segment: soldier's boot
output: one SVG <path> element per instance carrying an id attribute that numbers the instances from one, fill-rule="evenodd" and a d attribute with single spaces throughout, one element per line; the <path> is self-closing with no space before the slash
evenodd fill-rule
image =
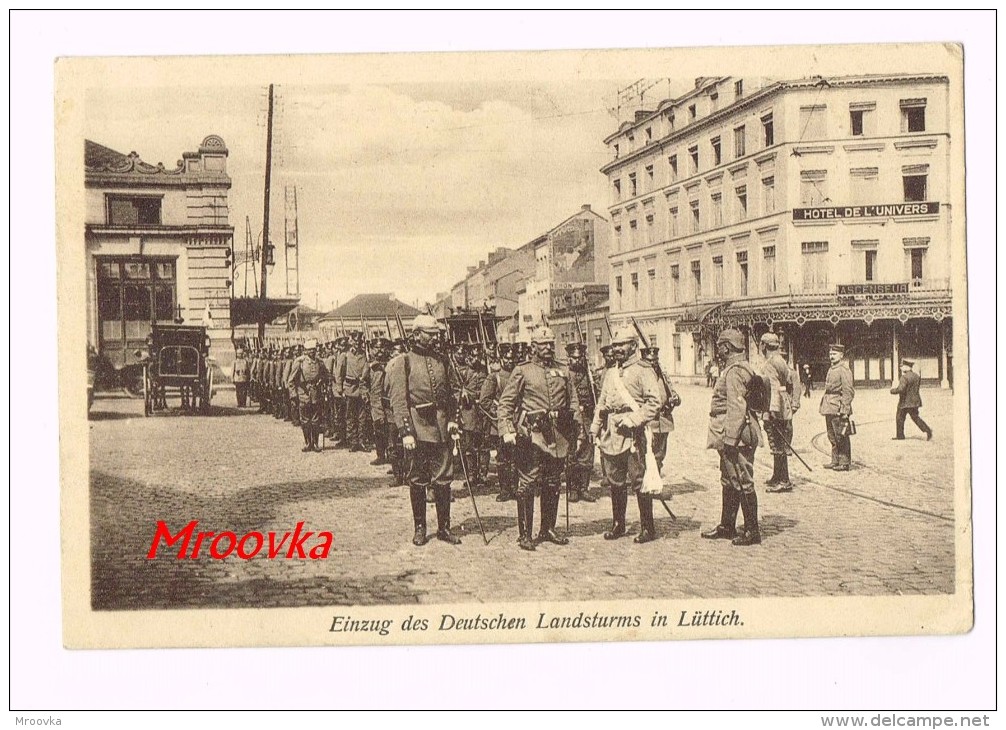
<path id="1" fill-rule="evenodd" d="M 436 538 L 451 545 L 457 545 L 461 543 L 461 539 L 450 532 L 450 505 L 452 496 L 450 486 L 438 486 L 434 488 L 436 501 L 438 528 Z"/>
<path id="2" fill-rule="evenodd" d="M 520 548 L 524 550 L 532 551 L 536 550 L 534 541 L 531 536 L 531 522 L 533 522 L 533 496 L 530 500 L 524 495 L 518 495 L 516 500 L 517 506 L 519 536 L 517 541 Z"/>
<path id="3" fill-rule="evenodd" d="M 701 533 L 701 537 L 708 539 L 732 539 L 737 536 L 736 519 L 740 503 L 740 493 L 731 487 L 723 485 L 722 490 L 721 522 L 712 529 Z"/>
<path id="4" fill-rule="evenodd" d="M 313 448 L 315 452 L 321 453 L 323 450 L 320 445 L 321 429 L 316 426 L 312 426 L 312 438 Z"/>
<path id="5" fill-rule="evenodd" d="M 596 498 L 590 494 L 590 488 L 591 470 L 588 468 L 584 468 L 581 473 L 578 484 L 580 489 L 578 491 L 580 500 L 590 503 L 596 502 Z"/>
<path id="6" fill-rule="evenodd" d="M 304 425 L 301 430 L 302 430 L 305 445 L 301 451 L 306 453 L 313 451 L 313 444 L 311 432 L 310 427 Z"/>
<path id="7" fill-rule="evenodd" d="M 779 459 L 778 455 L 773 454 L 773 471 L 771 477 L 763 483 L 767 486 L 773 486 L 779 483 L 780 479 L 779 468 Z"/>
<path id="8" fill-rule="evenodd" d="M 378 427 L 375 431 L 375 445 L 377 457 L 369 463 L 376 466 L 388 464 L 387 453 L 387 433 L 385 429 Z"/>
<path id="9" fill-rule="evenodd" d="M 837 447 L 833 445 L 831 451 L 831 462 L 823 465 L 823 468 L 832 470 L 839 466 L 840 462 L 839 452 Z"/>
<path id="10" fill-rule="evenodd" d="M 613 485 L 611 488 L 611 496 L 613 520 L 611 528 L 603 534 L 604 540 L 614 540 L 626 535 L 625 521 L 627 502 L 627 490 L 623 487 L 618 487 Z"/>
<path id="11" fill-rule="evenodd" d="M 745 492 L 740 494 L 740 505 L 743 512 L 745 523 L 743 532 L 732 540 L 732 545 L 744 546 L 760 544 L 761 540 L 758 521 L 758 511 L 757 496 L 755 492 Z"/>
<path id="12" fill-rule="evenodd" d="M 634 539 L 634 543 L 641 544 L 656 540 L 656 533 L 653 512 L 653 497 L 637 492 L 637 500 L 640 516 L 640 531 Z"/>
<path id="13" fill-rule="evenodd" d="M 427 541 L 426 532 L 426 508 L 425 491 L 424 486 L 410 485 L 410 498 L 414 521 L 414 531 L 413 544 L 417 546 L 425 545 Z"/>
<path id="14" fill-rule="evenodd" d="M 565 470 L 565 476 L 567 487 L 567 494 L 570 503 L 576 503 L 580 501 L 580 497 L 579 490 L 580 488 L 576 473 L 575 467 L 571 465 L 568 465 Z"/>
<path id="15" fill-rule="evenodd" d="M 780 455 L 774 455 L 774 458 L 779 477 L 775 485 L 766 491 L 774 493 L 787 492 L 792 491 L 793 487 L 789 474 L 788 463 L 788 457 L 784 454 Z"/>
<path id="16" fill-rule="evenodd" d="M 560 495 L 558 491 L 553 492 L 542 493 L 542 517 L 540 531 L 538 538 L 538 542 L 545 541 L 560 545 L 567 545 L 569 542 L 568 538 L 559 535 L 555 530 L 558 514 L 558 510 L 560 499 Z"/>

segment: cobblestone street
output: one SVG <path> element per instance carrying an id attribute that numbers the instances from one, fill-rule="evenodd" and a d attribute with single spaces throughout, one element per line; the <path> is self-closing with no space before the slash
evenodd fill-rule
<path id="1" fill-rule="evenodd" d="M 98 397 L 91 411 L 91 484 L 92 602 L 97 609 L 348 605 L 589 599 L 934 594 L 954 591 L 952 393 L 934 389 L 923 390 L 923 416 L 936 431 L 930 443 L 909 424 L 907 441 L 893 443 L 895 399 L 884 390 L 859 390 L 854 405 L 859 432 L 853 440 L 853 470 L 843 474 L 821 469 L 830 449 L 817 408 L 820 392 L 805 400 L 795 422 L 795 447 L 814 471 L 789 460 L 796 487 L 790 494 L 766 494 L 762 484 L 771 472 L 771 455 L 762 447 L 755 461 L 764 544 L 748 548 L 700 539 L 699 532 L 716 524 L 720 507 L 717 457 L 704 448 L 710 390 L 684 385 L 665 467 L 665 497 L 678 520 L 656 505 L 659 540 L 639 547 L 630 540 L 638 517 L 634 500 L 629 503 L 630 536 L 611 543 L 601 539 L 610 522 L 610 501 L 592 481 L 597 502 L 569 504 L 569 546 L 541 545 L 533 554 L 518 549 L 514 502 L 496 503 L 495 488 L 475 495 L 490 545 L 483 544 L 464 483 L 455 481 L 452 521 L 464 544 L 455 547 L 433 540 L 420 549 L 411 544 L 412 524 L 407 487 L 393 487 L 384 467 L 369 466 L 372 455 L 333 450 L 302 454 L 299 429 L 251 410 L 237 411 L 232 391 L 219 392 L 211 416 L 165 414 L 143 419 L 141 401 L 118 396 Z M 330 530 L 336 537 L 328 560 L 208 559 L 176 560 L 177 548 L 162 548 L 156 560 L 146 558 L 158 519 L 176 532 L 193 519 L 205 531 L 290 531 L 302 520 L 310 531 Z M 560 505 L 559 531 L 565 526 L 565 502 Z M 435 511 L 429 506 L 430 530 L 435 529 Z"/>

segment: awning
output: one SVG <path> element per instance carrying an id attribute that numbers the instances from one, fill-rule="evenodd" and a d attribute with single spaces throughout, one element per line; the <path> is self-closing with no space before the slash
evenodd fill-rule
<path id="1" fill-rule="evenodd" d="M 704 326 L 708 324 L 707 320 L 713 312 L 729 305 L 731 302 L 716 302 L 716 303 L 701 305 L 696 304 L 694 307 L 686 307 L 682 317 L 677 320 L 675 324 L 675 328 L 677 332 L 701 332 Z"/>
<path id="2" fill-rule="evenodd" d="M 231 323 L 232 327 L 244 325 L 257 324 L 261 322 L 269 323 L 295 309 L 300 303 L 299 297 L 277 298 L 234 298 L 230 300 Z"/>

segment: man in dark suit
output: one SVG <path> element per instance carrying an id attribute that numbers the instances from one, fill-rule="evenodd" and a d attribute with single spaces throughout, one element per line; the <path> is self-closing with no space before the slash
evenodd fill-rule
<path id="1" fill-rule="evenodd" d="M 831 365 L 825 379 L 825 387 L 818 413 L 825 416 L 827 434 L 832 447 L 832 461 L 823 467 L 836 471 L 849 471 L 851 467 L 851 428 L 852 402 L 855 396 L 855 392 L 853 376 L 845 360 L 845 346 L 841 344 L 832 344 L 829 349 L 829 360 Z"/>
<path id="2" fill-rule="evenodd" d="M 904 430 L 906 417 L 910 416 L 918 428 L 926 434 L 927 440 L 932 440 L 933 431 L 919 415 L 919 410 L 922 406 L 921 396 L 919 391 L 921 378 L 913 369 L 914 364 L 913 360 L 903 358 L 901 362 L 901 374 L 898 385 L 890 390 L 891 394 L 899 395 L 896 419 L 896 435 L 892 440 L 904 440 L 905 436 Z"/>

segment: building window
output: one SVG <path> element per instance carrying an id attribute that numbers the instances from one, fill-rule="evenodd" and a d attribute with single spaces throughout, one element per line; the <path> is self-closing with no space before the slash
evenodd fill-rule
<path id="1" fill-rule="evenodd" d="M 151 322 L 173 322 L 176 315 L 176 267 L 174 261 L 144 259 L 140 260 L 100 259 L 97 268 L 97 302 L 99 346 L 118 367 L 130 361 L 132 349 L 139 346 L 151 330 Z"/>
<path id="2" fill-rule="evenodd" d="M 678 264 L 673 264 L 670 268 L 670 292 L 671 304 L 680 302 L 680 269 Z"/>
<path id="3" fill-rule="evenodd" d="M 130 226 L 161 225 L 161 199 L 152 197 L 138 197 L 116 196 L 108 195 L 107 200 L 107 224 L 113 226 Z"/>
<path id="4" fill-rule="evenodd" d="M 622 227 L 619 225 L 614 227 L 615 245 L 615 251 L 621 251 L 622 247 Z"/>
<path id="5" fill-rule="evenodd" d="M 850 105 L 849 109 L 850 113 L 850 130 L 851 136 L 870 136 L 873 132 L 873 113 L 876 106 L 874 102 L 857 102 Z"/>
<path id="6" fill-rule="evenodd" d="M 669 168 L 670 170 L 670 179 L 672 182 L 678 180 L 678 170 L 677 155 L 672 155 L 668 157 Z"/>
<path id="7" fill-rule="evenodd" d="M 736 253 L 736 257 L 738 268 L 738 295 L 743 297 L 748 295 L 749 283 L 749 277 L 748 254 L 745 250 Z"/>
<path id="8" fill-rule="evenodd" d="M 827 107 L 824 105 L 801 106 L 800 111 L 799 127 L 801 131 L 799 140 L 819 140 L 827 138 Z"/>
<path id="9" fill-rule="evenodd" d="M 644 233 L 645 239 L 645 244 L 648 245 L 654 242 L 653 236 L 654 214 L 650 214 L 645 217 L 646 225 Z"/>
<path id="10" fill-rule="evenodd" d="M 620 179 L 616 179 L 613 181 L 614 199 L 617 201 L 621 199 L 621 183 Z"/>
<path id="11" fill-rule="evenodd" d="M 672 348 L 675 367 L 681 364 L 681 335 L 675 332 L 672 336 Z M 677 367 L 674 369 L 677 370 Z"/>
<path id="12" fill-rule="evenodd" d="M 723 295 L 724 275 L 724 265 L 722 256 L 716 256 L 712 258 L 713 270 L 713 295 L 719 297 Z"/>
<path id="13" fill-rule="evenodd" d="M 622 309 L 623 277 L 620 275 L 615 277 L 615 287 L 619 309 Z"/>
<path id="14" fill-rule="evenodd" d="M 927 200 L 927 174 L 903 174 L 903 180 L 904 202 L 922 202 Z"/>
<path id="15" fill-rule="evenodd" d="M 679 228 L 678 207 L 674 206 L 669 209 L 669 238 L 676 238 L 679 234 Z"/>
<path id="16" fill-rule="evenodd" d="M 740 158 L 746 155 L 746 148 L 745 127 L 743 125 L 734 129 L 734 158 Z"/>
<path id="17" fill-rule="evenodd" d="M 762 288 L 765 293 L 774 293 L 776 290 L 776 247 L 772 245 L 763 247 L 762 276 Z"/>
<path id="18" fill-rule="evenodd" d="M 902 123 L 901 130 L 903 133 L 926 132 L 925 112 L 926 106 L 926 99 L 903 99 L 900 103 Z"/>
<path id="19" fill-rule="evenodd" d="M 718 101 L 719 97 L 718 93 L 714 89 L 709 95 L 710 103 L 710 107 L 711 111 L 716 111 L 718 108 Z"/>
<path id="20" fill-rule="evenodd" d="M 702 289 L 701 262 L 697 260 L 691 261 L 692 285 L 692 290 L 693 298 L 697 299 L 701 297 Z"/>
<path id="21" fill-rule="evenodd" d="M 740 185 L 735 188 L 735 195 L 738 221 L 745 220 L 747 216 L 747 190 L 746 185 Z"/>
<path id="22" fill-rule="evenodd" d="M 697 116 L 697 108 L 695 104 L 690 104 L 688 108 L 689 121 L 694 121 Z"/>
<path id="23" fill-rule="evenodd" d="M 697 174 L 699 167 L 699 153 L 698 146 L 694 146 L 688 149 L 690 160 L 690 165 L 691 163 L 690 171 L 692 175 Z"/>
<path id="24" fill-rule="evenodd" d="M 645 134 L 647 143 L 651 141 L 653 137 L 652 132 L 652 128 L 650 127 L 646 127 L 645 130 Z"/>
<path id="25" fill-rule="evenodd" d="M 632 299 L 630 305 L 633 308 L 637 308 L 639 301 L 639 278 L 638 273 L 634 272 L 630 274 L 630 281 L 632 289 Z"/>
<path id="26" fill-rule="evenodd" d="M 618 159 L 619 155 L 619 146 L 617 143 L 613 145 L 615 159 Z"/>
<path id="27" fill-rule="evenodd" d="M 654 168 L 652 164 L 645 167 L 646 181 L 646 189 L 649 191 L 653 189 L 654 177 Z"/>
<path id="28" fill-rule="evenodd" d="M 877 254 L 877 249 L 869 249 L 864 251 L 864 282 L 871 282 L 875 281 Z"/>
<path id="29" fill-rule="evenodd" d="M 910 275 L 910 279 L 914 282 L 918 282 L 924 280 L 924 264 L 926 248 L 910 248 L 908 252 Z"/>
<path id="30" fill-rule="evenodd" d="M 630 173 L 629 175 L 630 197 L 635 197 L 638 193 L 637 182 L 635 173 Z"/>
<path id="31" fill-rule="evenodd" d="M 828 242 L 805 242 L 801 244 L 803 275 L 803 290 L 809 292 L 824 291 L 828 286 Z"/>
<path id="32" fill-rule="evenodd" d="M 801 199 L 801 205 L 805 207 L 811 207 L 824 205 L 831 201 L 827 194 L 827 182 L 826 171 L 822 170 L 807 170 L 801 172 L 800 177 L 801 185 L 800 189 Z"/>
<path id="33" fill-rule="evenodd" d="M 699 200 L 694 200 L 690 202 L 690 206 L 692 218 L 692 232 L 695 233 L 701 231 Z"/>
<path id="34" fill-rule="evenodd" d="M 719 166 L 722 162 L 721 143 L 721 137 L 716 137 L 711 140 L 711 144 L 713 156 L 713 167 Z"/>
<path id="35" fill-rule="evenodd" d="M 637 220 L 630 220 L 629 225 L 629 250 L 635 249 L 637 245 Z"/>
<path id="36" fill-rule="evenodd" d="M 761 117 L 761 122 L 762 126 L 764 147 L 769 147 L 775 144 L 774 137 L 774 130 L 773 117 L 772 112 Z"/>
<path id="37" fill-rule="evenodd" d="M 650 269 L 647 271 L 648 287 L 648 303 L 650 307 L 655 307 L 657 302 L 656 281 L 656 273 L 655 269 Z"/>
<path id="38" fill-rule="evenodd" d="M 710 196 L 711 204 L 711 227 L 716 228 L 721 227 L 723 223 L 722 214 L 722 193 L 715 193 Z"/>
<path id="39" fill-rule="evenodd" d="M 850 198 L 852 205 L 862 205 L 874 203 L 878 200 L 879 179 L 878 168 L 852 168 L 850 172 L 850 187 L 851 193 Z"/>
<path id="40" fill-rule="evenodd" d="M 774 212 L 776 207 L 775 202 L 775 195 L 774 176 L 770 176 L 762 179 L 762 189 L 763 211 L 766 215 Z"/>
<path id="41" fill-rule="evenodd" d="M 738 80 L 734 82 L 734 89 L 735 99 L 740 99 L 743 95 L 743 80 Z"/>

